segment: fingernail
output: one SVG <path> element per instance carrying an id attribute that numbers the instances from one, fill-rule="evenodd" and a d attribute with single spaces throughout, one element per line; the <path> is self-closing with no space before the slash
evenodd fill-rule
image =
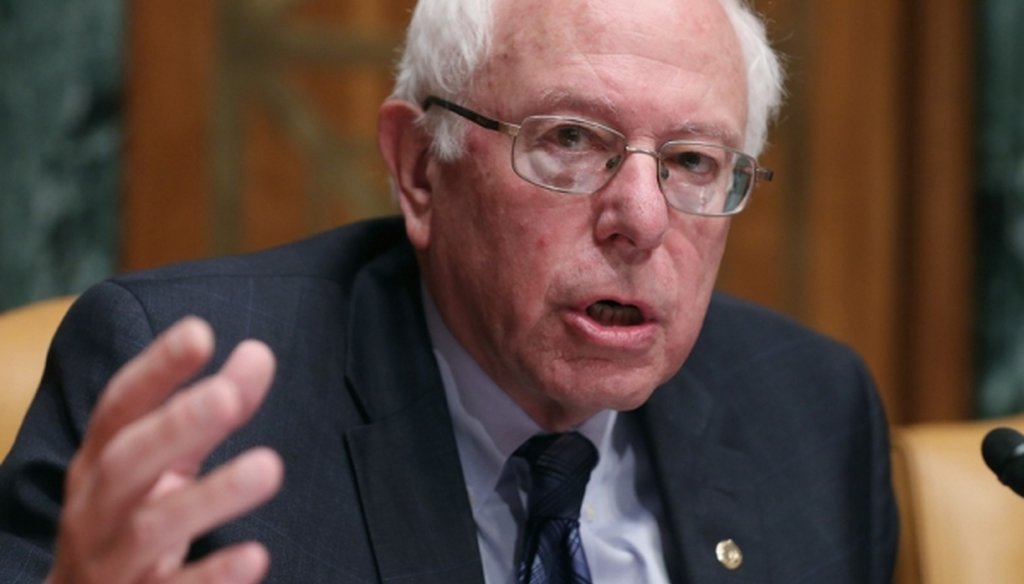
<path id="1" fill-rule="evenodd" d="M 237 469 L 234 478 L 236 485 L 241 489 L 247 492 L 255 491 L 260 487 L 262 482 L 262 470 L 258 458 L 249 458 L 242 462 Z"/>
<path id="2" fill-rule="evenodd" d="M 185 346 L 184 332 L 182 329 L 182 325 L 180 323 L 174 326 L 168 333 L 167 340 L 168 352 L 172 358 L 177 359 L 181 357 L 184 353 L 184 344 Z"/>
<path id="3" fill-rule="evenodd" d="M 257 576 L 264 570 L 266 562 L 264 558 L 264 552 L 258 547 L 254 545 L 247 545 L 230 558 L 228 569 L 230 581 L 249 581 Z"/>

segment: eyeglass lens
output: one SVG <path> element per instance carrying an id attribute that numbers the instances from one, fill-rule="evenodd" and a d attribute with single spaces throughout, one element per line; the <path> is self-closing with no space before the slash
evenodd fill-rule
<path id="1" fill-rule="evenodd" d="M 741 209 L 752 186 L 755 164 L 750 157 L 722 146 L 686 141 L 667 142 L 655 153 L 628 148 L 625 136 L 610 128 L 584 120 L 559 116 L 530 116 L 523 121 L 513 143 L 513 169 L 524 179 L 539 186 L 566 193 L 591 194 L 605 186 L 621 167 L 627 152 L 652 154 L 658 159 L 658 177 L 660 188 L 672 206 L 682 211 L 710 215 L 731 214 Z"/>

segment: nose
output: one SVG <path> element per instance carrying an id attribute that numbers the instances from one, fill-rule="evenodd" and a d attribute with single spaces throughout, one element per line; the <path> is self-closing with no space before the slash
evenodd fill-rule
<path id="1" fill-rule="evenodd" d="M 640 257 L 661 245 L 669 225 L 669 208 L 658 183 L 657 176 L 659 162 L 655 152 L 629 146 L 615 176 L 599 191 L 594 195 L 597 212 L 595 227 L 595 237 L 600 244 L 610 246 L 629 259 Z M 632 154 L 643 154 L 646 156 L 632 156 Z"/>

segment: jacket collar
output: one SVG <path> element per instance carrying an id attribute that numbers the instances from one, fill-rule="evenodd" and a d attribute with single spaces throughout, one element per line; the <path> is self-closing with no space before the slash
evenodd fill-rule
<path id="1" fill-rule="evenodd" d="M 684 368 L 677 376 L 655 391 L 647 403 L 631 415 L 632 421 L 639 423 L 645 435 L 663 506 L 663 537 L 667 567 L 673 582 L 751 583 L 768 581 L 768 563 L 762 552 L 764 548 L 759 500 L 755 486 L 754 468 L 748 454 L 737 445 L 740 433 L 726 407 L 699 379 Z M 717 559 L 716 550 L 720 542 L 732 541 L 743 552 L 743 561 L 739 569 L 729 570 Z"/>
<path id="2" fill-rule="evenodd" d="M 410 247 L 404 245 L 381 256 L 360 273 L 352 289 L 346 381 L 369 423 L 349 431 L 346 436 L 371 541 L 382 580 L 479 584 L 484 582 L 476 534 L 444 392 L 423 315 L 418 267 Z M 737 444 L 741 433 L 735 419 L 699 378 L 685 369 L 654 393 L 649 402 L 628 416 L 643 429 L 661 495 L 666 562 L 673 582 L 751 583 L 768 581 L 768 561 L 765 557 L 760 510 L 752 462 Z M 739 569 L 727 570 L 716 557 L 716 546 L 730 539 L 743 551 L 744 561 Z"/>
<path id="3" fill-rule="evenodd" d="M 352 289 L 346 380 L 369 422 L 347 432 L 346 437 L 371 542 L 382 581 L 402 580 L 429 583 L 484 583 L 476 533 L 441 382 L 423 318 L 415 258 L 407 245 L 379 257 L 357 276 Z"/>

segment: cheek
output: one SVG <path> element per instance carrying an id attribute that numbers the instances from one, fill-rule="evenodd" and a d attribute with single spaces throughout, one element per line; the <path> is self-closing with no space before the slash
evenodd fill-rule
<path id="1" fill-rule="evenodd" d="M 551 245 L 550 236 L 542 233 L 535 236 L 533 244 L 533 250 L 537 253 L 545 253 Z"/>
<path id="2" fill-rule="evenodd" d="M 720 264 L 725 250 L 728 229 L 727 224 L 725 227 L 717 229 L 706 238 L 702 256 L 703 270 L 707 281 L 706 285 L 712 288 L 717 277 Z"/>
<path id="3" fill-rule="evenodd" d="M 674 284 L 676 295 L 675 303 L 678 310 L 677 326 L 683 329 L 700 327 L 706 307 L 712 293 L 725 247 L 729 226 L 728 220 L 686 217 L 684 225 L 674 231 L 675 238 L 666 246 L 673 262 Z"/>
<path id="4" fill-rule="evenodd" d="M 731 220 L 726 218 L 712 218 L 690 217 L 682 217 L 683 224 L 677 229 L 677 233 L 683 234 L 683 238 L 690 249 L 689 253 L 698 265 L 692 269 L 701 273 L 701 280 L 714 280 L 717 275 L 717 269 L 724 252 Z"/>

